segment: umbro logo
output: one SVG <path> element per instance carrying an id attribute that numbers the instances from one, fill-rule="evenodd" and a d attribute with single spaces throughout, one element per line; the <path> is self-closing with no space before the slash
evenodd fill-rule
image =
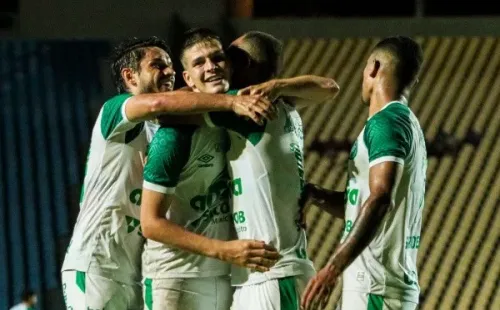
<path id="1" fill-rule="evenodd" d="M 211 167 L 214 165 L 210 163 L 214 158 L 215 157 L 209 154 L 204 154 L 196 159 L 204 164 L 199 164 L 198 167 Z"/>
<path id="2" fill-rule="evenodd" d="M 207 154 L 205 154 L 201 156 L 196 160 L 203 162 L 203 163 L 207 163 L 213 160 L 214 156 Z"/>

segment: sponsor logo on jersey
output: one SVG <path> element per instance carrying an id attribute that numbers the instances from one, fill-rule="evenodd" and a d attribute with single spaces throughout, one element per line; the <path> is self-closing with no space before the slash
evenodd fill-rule
<path id="1" fill-rule="evenodd" d="M 302 128 L 300 116 L 295 117 L 289 113 L 285 113 L 286 118 L 285 123 L 284 129 L 285 133 L 291 133 L 293 132 L 298 138 L 302 140 L 303 138 L 303 128 Z"/>
<path id="2" fill-rule="evenodd" d="M 215 157 L 209 154 L 204 154 L 197 158 L 197 161 L 201 162 L 203 164 L 199 164 L 198 167 L 212 167 L 213 165 L 214 164 L 210 163 L 214 158 Z"/>
<path id="3" fill-rule="evenodd" d="M 228 222 L 232 220 L 231 208 L 229 203 L 230 193 L 229 183 L 225 172 L 221 172 L 214 180 L 213 182 L 207 190 L 206 194 L 197 195 L 190 200 L 190 205 L 195 211 L 199 213 L 199 217 L 188 225 L 192 227 L 197 231 L 203 232 L 210 224 L 217 224 L 221 222 Z"/>
<path id="4" fill-rule="evenodd" d="M 235 211 L 237 212 L 232 213 L 232 218 L 234 223 L 235 229 L 237 233 L 242 233 L 247 231 L 247 220 L 246 215 L 244 211 Z"/>
<path id="5" fill-rule="evenodd" d="M 235 224 L 242 224 L 246 222 L 246 219 L 244 211 L 238 211 L 233 213 L 233 220 Z"/>
<path id="6" fill-rule="evenodd" d="M 299 178 L 300 188 L 300 196 L 304 188 L 305 183 L 304 170 L 303 156 L 300 146 L 295 143 L 290 143 L 290 150 L 294 153 L 296 161 L 298 174 Z M 299 205 L 297 212 L 297 216 L 295 222 L 298 230 L 305 228 L 305 222 L 303 209 L 305 205 Z"/>
<path id="7" fill-rule="evenodd" d="M 129 234 L 137 230 L 137 234 L 140 236 L 142 236 L 142 230 L 140 225 L 140 221 L 137 219 L 129 216 L 125 216 L 126 221 L 127 225 L 127 233 L 129 233 Z"/>
<path id="8" fill-rule="evenodd" d="M 345 203 L 354 206 L 356 206 L 358 202 L 359 194 L 359 189 L 355 188 L 347 188 L 345 194 Z"/>
<path id="9" fill-rule="evenodd" d="M 242 182 L 241 178 L 237 178 L 237 179 L 232 180 L 232 192 L 234 196 L 239 196 L 243 194 Z"/>
<path id="10" fill-rule="evenodd" d="M 290 150 L 294 153 L 297 165 L 298 173 L 300 181 L 300 189 L 302 190 L 304 187 L 305 182 L 304 173 L 303 157 L 301 149 L 296 143 L 291 143 L 290 146 Z"/>
<path id="11" fill-rule="evenodd" d="M 342 234 L 342 242 L 343 242 L 352 229 L 353 227 L 353 223 L 355 223 L 351 220 L 346 220 Z"/>
<path id="12" fill-rule="evenodd" d="M 405 249 L 418 249 L 420 244 L 420 236 L 418 235 L 414 235 L 412 236 L 408 236 L 406 239 L 405 245 Z"/>
<path id="13" fill-rule="evenodd" d="M 130 202 L 136 205 L 136 206 L 140 206 L 141 204 L 142 193 L 142 189 L 138 188 L 140 189 L 135 189 L 130 193 L 129 198 Z"/>

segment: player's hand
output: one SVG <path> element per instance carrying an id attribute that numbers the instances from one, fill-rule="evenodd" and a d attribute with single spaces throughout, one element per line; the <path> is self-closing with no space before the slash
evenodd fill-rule
<path id="1" fill-rule="evenodd" d="M 222 248 L 219 255 L 220 259 L 233 264 L 261 272 L 268 271 L 278 260 L 281 257 L 276 249 L 262 241 L 252 240 L 235 240 L 231 241 L 227 241 L 222 244 Z"/>
<path id="2" fill-rule="evenodd" d="M 276 112 L 271 102 L 267 98 L 260 95 L 244 95 L 242 96 L 232 96 L 232 108 L 235 113 L 241 116 L 247 117 L 251 119 L 256 123 L 260 125 L 264 125 L 264 120 L 273 120 L 276 116 Z"/>
<path id="3" fill-rule="evenodd" d="M 277 81 L 273 79 L 262 83 L 260 84 L 252 85 L 243 89 L 239 90 L 238 95 L 261 95 L 267 97 L 272 102 L 276 100 L 279 96 L 279 89 L 280 89 L 279 85 Z"/>
<path id="4" fill-rule="evenodd" d="M 321 269 L 309 282 L 301 297 L 301 310 L 321 309 L 325 307 L 329 299 L 331 293 L 336 285 L 339 274 L 336 271 L 333 265 L 329 264 Z"/>

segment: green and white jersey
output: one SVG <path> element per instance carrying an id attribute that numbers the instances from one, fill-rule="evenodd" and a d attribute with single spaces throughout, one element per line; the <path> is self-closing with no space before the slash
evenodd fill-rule
<path id="1" fill-rule="evenodd" d="M 364 292 L 418 303 L 419 289 L 416 260 L 420 237 L 426 178 L 427 156 L 424 135 L 417 119 L 407 105 L 397 101 L 389 103 L 380 111 L 367 120 L 365 126 L 352 147 L 348 165 L 348 180 L 346 192 L 345 227 L 342 242 L 348 236 L 363 204 L 370 195 L 369 184 L 369 168 L 383 162 L 392 161 L 402 165 L 403 169 L 401 180 L 393 192 L 392 204 L 373 240 L 345 271 L 343 275 L 343 290 Z"/>
<path id="2" fill-rule="evenodd" d="M 227 128 L 232 146 L 227 154 L 233 185 L 233 221 L 239 239 L 255 239 L 264 241 L 272 245 L 278 250 L 282 257 L 270 271 L 263 273 L 250 271 L 249 269 L 232 266 L 232 281 L 235 286 L 255 284 L 274 279 L 297 275 L 307 275 L 316 273 L 313 266 L 306 253 L 307 244 L 305 231 L 300 224 L 301 212 L 298 203 L 304 184 L 303 141 L 302 121 L 297 111 L 291 106 L 280 100 L 276 105 L 278 109 L 278 117 L 264 126 L 259 126 L 232 113 L 215 112 L 204 115 L 208 125 Z"/>
<path id="3" fill-rule="evenodd" d="M 69 247 L 61 270 L 74 270 L 95 273 L 126 283 L 134 283 L 141 280 L 141 256 L 144 239 L 141 233 L 139 222 L 144 159 L 146 155 L 148 142 L 158 126 L 150 122 L 132 122 L 127 119 L 124 108 L 131 94 L 122 94 L 112 98 L 103 105 L 93 128 L 84 181 L 80 202 L 80 210 Z"/>
<path id="4" fill-rule="evenodd" d="M 190 231 L 210 238 L 222 240 L 234 239 L 235 235 L 231 222 L 232 218 L 230 207 L 230 186 L 225 156 L 228 146 L 228 139 L 225 130 L 217 128 L 200 128 L 193 126 L 178 126 L 174 127 L 161 127 L 156 134 L 150 146 L 147 163 L 144 172 L 143 188 L 161 193 L 173 195 L 173 199 L 166 214 L 166 218 Z M 183 251 L 152 240 L 147 239 L 143 256 L 143 277 L 154 279 L 167 278 L 187 278 L 229 275 L 230 271 L 230 265 L 219 260 Z"/>

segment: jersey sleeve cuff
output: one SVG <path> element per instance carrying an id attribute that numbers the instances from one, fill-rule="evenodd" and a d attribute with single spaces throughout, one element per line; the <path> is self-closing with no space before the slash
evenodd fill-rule
<path id="1" fill-rule="evenodd" d="M 203 116 L 205 122 L 208 127 L 216 127 L 216 126 L 213 122 L 211 118 L 210 113 L 204 113 Z"/>
<path id="2" fill-rule="evenodd" d="M 167 187 L 149 182 L 148 181 L 144 181 L 143 184 L 143 188 L 146 189 L 157 192 L 165 194 L 174 194 L 175 192 L 175 187 Z"/>
<path id="3" fill-rule="evenodd" d="M 383 162 L 389 162 L 389 161 L 398 163 L 402 165 L 404 165 L 404 159 L 393 156 L 384 156 L 375 159 L 370 162 L 369 165 L 370 169 L 373 166 Z"/>
<path id="4" fill-rule="evenodd" d="M 130 121 L 127 117 L 125 110 L 125 107 L 126 105 L 132 97 L 132 96 L 125 100 L 121 106 L 121 113 L 123 120 L 124 123 L 138 123 L 136 122 Z"/>

